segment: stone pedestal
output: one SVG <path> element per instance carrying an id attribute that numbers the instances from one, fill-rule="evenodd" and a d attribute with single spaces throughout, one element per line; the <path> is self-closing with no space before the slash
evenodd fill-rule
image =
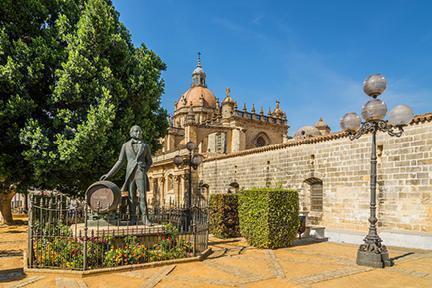
<path id="1" fill-rule="evenodd" d="M 358 265 L 371 267 L 376 268 L 381 268 L 393 266 L 393 262 L 390 259 L 387 251 L 379 253 L 366 251 L 361 251 L 363 250 L 359 249 L 357 255 L 357 260 L 356 262 Z"/>
<path id="2" fill-rule="evenodd" d="M 99 225 L 96 223 L 92 223 L 91 222 L 92 226 L 88 225 L 87 236 L 90 237 L 111 236 L 134 235 L 150 235 L 161 234 L 164 230 L 163 225 L 158 224 L 152 225 L 120 225 L 116 226 L 110 225 L 102 220 L 99 220 Z M 85 223 L 79 223 L 70 227 L 74 237 L 75 236 L 79 236 L 83 237 L 85 232 Z M 88 224 L 90 224 L 90 220 Z"/>

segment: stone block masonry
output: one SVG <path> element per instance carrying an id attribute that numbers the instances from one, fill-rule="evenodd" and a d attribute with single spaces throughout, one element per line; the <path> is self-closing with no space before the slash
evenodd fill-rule
<path id="1" fill-rule="evenodd" d="M 350 141 L 346 134 L 342 132 L 303 140 L 290 140 L 286 143 L 247 150 L 206 159 L 199 171 L 200 178 L 209 188 L 210 193 L 223 192 L 228 190 L 230 184 L 236 182 L 241 188 L 264 187 L 275 187 L 279 186 L 298 189 L 300 193 L 300 204 L 301 210 L 309 211 L 310 219 L 330 230 L 338 231 L 338 239 L 342 238 L 340 233 L 351 233 L 366 232 L 368 225 L 370 194 L 369 185 L 371 142 L 371 135 L 365 135 L 358 140 Z M 430 242 L 428 249 L 432 248 L 432 113 L 417 116 L 409 126 L 405 128 L 405 133 L 399 138 L 380 133 L 377 136 L 378 171 L 377 203 L 378 223 L 380 231 L 386 231 L 390 235 L 399 235 L 395 243 L 400 246 L 407 246 L 398 238 L 408 235 L 420 236 Z M 322 197 L 322 210 L 311 206 L 311 198 Z M 316 194 L 317 189 L 322 189 L 322 194 Z"/>

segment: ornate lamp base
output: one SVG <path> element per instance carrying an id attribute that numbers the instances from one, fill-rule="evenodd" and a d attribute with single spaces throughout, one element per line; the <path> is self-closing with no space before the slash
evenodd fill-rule
<path id="1" fill-rule="evenodd" d="M 393 261 L 389 257 L 388 252 L 385 246 L 383 245 L 380 246 L 379 249 L 367 249 L 369 248 L 367 244 L 363 244 L 358 248 L 357 258 L 357 262 L 356 260 L 357 265 L 366 266 L 376 268 L 381 268 L 393 266 Z"/>

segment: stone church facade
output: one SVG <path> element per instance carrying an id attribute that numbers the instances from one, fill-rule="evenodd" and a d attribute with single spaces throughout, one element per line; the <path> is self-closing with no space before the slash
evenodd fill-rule
<path id="1" fill-rule="evenodd" d="M 186 166 L 180 169 L 174 166 L 173 159 L 177 154 L 184 155 L 188 153 L 185 147 L 187 142 L 191 141 L 197 144 L 196 152 L 201 154 L 205 159 L 219 155 L 225 155 L 254 148 L 283 143 L 288 140 L 288 125 L 286 115 L 281 109 L 278 100 L 274 109 L 264 113 L 263 107 L 257 112 L 253 104 L 249 112 L 245 103 L 241 110 L 231 94 L 230 88 L 226 89 L 224 98 L 221 103 L 207 86 L 206 74 L 198 58 L 198 63 L 192 74 L 192 82 L 189 88 L 179 99 L 175 104 L 173 117 L 171 118 L 167 136 L 162 139 L 162 148 L 153 159 L 154 163 L 149 172 L 150 190 L 148 194 L 150 204 L 154 206 L 165 206 L 182 204 L 188 187 L 188 170 Z M 206 185 L 199 181 L 197 171 L 193 172 L 193 192 L 195 201 L 208 199 L 208 190 Z"/>
<path id="2" fill-rule="evenodd" d="M 190 140 L 197 144 L 196 152 L 204 156 L 204 161 L 192 176 L 193 204 L 201 200 L 206 201 L 211 193 L 226 193 L 254 187 L 281 187 L 298 189 L 300 196 L 300 210 L 308 212 L 310 224 L 324 226 L 330 240 L 344 242 L 361 243 L 368 226 L 370 192 L 369 183 L 371 143 L 368 134 L 352 142 L 344 132 L 332 133 L 326 123 L 321 119 L 314 125 L 301 127 L 292 138 L 288 137 L 288 124 L 286 115 L 276 102 L 276 108 L 265 114 L 262 107 L 258 113 L 253 105 L 249 112 L 245 106 L 240 110 L 228 87 L 221 104 L 207 85 L 205 73 L 199 61 L 192 75 L 192 84 L 176 103 L 168 134 L 162 141 L 163 147 L 154 158 L 154 164 L 149 172 L 150 186 L 149 201 L 154 207 L 184 204 L 188 183 L 188 171 L 186 167 L 179 169 L 172 162 L 176 155 L 187 155 L 186 144 Z M 399 139 L 378 133 L 378 189 L 377 210 L 379 221 L 380 234 L 387 245 L 401 246 L 432 249 L 432 112 L 415 118 Z"/>

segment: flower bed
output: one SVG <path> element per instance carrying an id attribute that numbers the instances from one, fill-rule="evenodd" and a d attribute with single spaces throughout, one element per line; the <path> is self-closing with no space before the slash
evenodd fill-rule
<path id="1" fill-rule="evenodd" d="M 54 236 L 45 236 L 53 233 L 40 233 L 41 237 L 35 237 L 33 243 L 34 258 L 33 259 L 33 267 L 40 268 L 54 268 L 78 270 L 84 270 L 84 255 L 86 255 L 86 269 L 91 269 L 152 262 L 166 260 L 184 258 L 193 256 L 191 243 L 183 239 L 179 240 L 180 236 L 176 227 L 170 224 L 165 225 L 162 233 L 157 236 L 157 241 L 145 241 L 146 235 L 95 237 L 88 237 L 86 242 L 84 237 L 73 237 L 69 227 L 58 223 L 57 230 L 62 232 Z M 154 243 L 149 246 L 148 243 Z"/>

